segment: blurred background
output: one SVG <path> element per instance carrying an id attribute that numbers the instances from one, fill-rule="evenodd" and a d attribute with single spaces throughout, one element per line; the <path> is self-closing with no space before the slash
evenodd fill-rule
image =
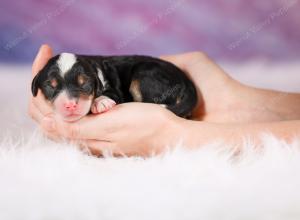
<path id="1" fill-rule="evenodd" d="M 106 0 L 22 0 L 18 1 L 6 0 L 0 0 L 0 9 L 0 118 L 4 119 L 0 127 L 6 127 L 12 124 L 9 119 L 15 114 L 24 113 L 19 117 L 21 122 L 26 118 L 27 98 L 30 93 L 31 70 L 30 66 L 41 44 L 47 43 L 53 47 L 55 53 L 66 52 L 72 52 L 82 54 L 142 54 L 156 56 L 164 54 L 173 54 L 199 50 L 204 51 L 227 71 L 233 77 L 247 84 L 259 87 L 295 92 L 300 92 L 300 0 L 233 0 L 229 1 L 219 0 L 116 0 L 112 1 Z M 19 118 L 14 115 L 13 119 L 16 125 Z"/>
<path id="2" fill-rule="evenodd" d="M 87 1 L 79 0 L 25 0 L 19 1 L 1 0 L 0 7 L 0 41 L 1 45 L 0 56 L 1 62 L 23 63 L 32 61 L 41 43 L 47 43 L 53 46 L 56 52 L 68 51 L 85 54 L 145 54 L 157 56 L 164 54 L 179 53 L 187 51 L 202 50 L 206 52 L 215 59 L 234 61 L 238 62 L 256 58 L 274 61 L 285 61 L 298 60 L 300 56 L 300 0 L 233 0 L 229 1 L 217 0 L 154 0 L 150 1 L 134 0 L 91 0 Z"/>

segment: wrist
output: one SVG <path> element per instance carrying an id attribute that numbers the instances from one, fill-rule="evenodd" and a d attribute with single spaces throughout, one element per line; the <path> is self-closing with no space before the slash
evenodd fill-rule
<path id="1" fill-rule="evenodd" d="M 153 135 L 152 140 L 152 144 L 154 147 L 154 153 L 161 153 L 165 151 L 165 150 L 169 150 L 173 148 L 179 144 L 182 138 L 182 131 L 185 119 L 179 117 L 174 114 L 169 114 L 168 117 L 164 117 L 161 121 L 161 125 L 157 131 L 155 135 Z"/>
<path id="2" fill-rule="evenodd" d="M 196 147 L 198 147 L 204 143 L 208 140 L 208 136 L 210 136 L 211 130 L 210 132 L 211 128 L 210 126 L 204 126 L 204 124 L 209 124 L 203 122 L 184 119 L 182 118 L 177 119 L 179 120 L 174 121 L 173 129 L 174 131 L 174 140 L 175 138 L 177 144 L 179 143 L 183 145 L 185 147 L 192 149 Z"/>
<path id="3" fill-rule="evenodd" d="M 177 133 L 176 137 L 182 142 L 183 146 L 192 149 L 201 147 L 201 146 L 216 142 L 224 142 L 230 144 L 234 144 L 235 138 L 239 136 L 240 132 L 234 124 L 228 124 L 210 123 L 183 119 L 178 121 L 177 129 Z"/>

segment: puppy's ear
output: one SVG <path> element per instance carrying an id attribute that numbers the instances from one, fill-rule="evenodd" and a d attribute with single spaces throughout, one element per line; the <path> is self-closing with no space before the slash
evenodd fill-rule
<path id="1" fill-rule="evenodd" d="M 40 71 L 34 78 L 31 85 L 31 90 L 34 97 L 36 97 L 38 92 L 38 90 L 40 87 L 40 80 L 42 73 L 42 71 Z"/>

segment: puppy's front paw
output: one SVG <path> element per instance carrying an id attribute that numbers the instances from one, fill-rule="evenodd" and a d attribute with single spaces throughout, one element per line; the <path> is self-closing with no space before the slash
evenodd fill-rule
<path id="1" fill-rule="evenodd" d="M 109 110 L 115 106 L 116 104 L 116 102 L 108 97 L 106 96 L 101 96 L 97 98 L 96 98 L 93 103 L 91 109 L 92 113 L 97 114 L 105 112 Z"/>

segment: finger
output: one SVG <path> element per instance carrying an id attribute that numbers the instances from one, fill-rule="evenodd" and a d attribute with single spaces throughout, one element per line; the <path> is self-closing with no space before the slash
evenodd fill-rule
<path id="1" fill-rule="evenodd" d="M 40 128 L 46 136 L 52 140 L 56 141 L 60 140 L 59 136 L 55 132 L 54 130 L 50 129 L 48 128 L 50 127 L 46 127 L 47 123 L 42 123 L 43 120 L 47 120 L 47 117 L 44 116 L 35 105 L 31 102 L 29 112 L 30 117 L 37 122 L 40 126 Z"/>
<path id="2" fill-rule="evenodd" d="M 58 143 L 62 141 L 62 137 L 61 139 L 56 133 L 50 132 L 45 131 L 43 128 L 41 128 L 44 135 L 51 140 Z"/>
<path id="3" fill-rule="evenodd" d="M 31 101 L 40 111 L 44 116 L 51 115 L 53 113 L 53 109 L 51 105 L 45 98 L 43 94 L 39 91 L 36 97 L 31 97 L 30 103 Z"/>
<path id="4" fill-rule="evenodd" d="M 42 45 L 40 48 L 38 53 L 33 63 L 32 68 L 32 75 L 33 77 L 37 74 L 39 70 L 43 68 L 44 66 L 52 56 L 52 49 L 47 45 Z M 52 113 L 52 109 L 48 102 L 45 99 L 39 90 L 37 97 L 33 98 L 31 94 L 30 104 L 29 108 L 32 108 L 32 102 L 35 106 L 35 107 L 39 109 L 39 110 L 44 116 L 49 114 Z"/>
<path id="5" fill-rule="evenodd" d="M 205 64 L 210 60 L 206 54 L 202 52 L 198 51 L 197 52 L 193 52 L 185 53 L 177 55 L 167 55 L 161 56 L 161 59 L 171 62 L 183 70 L 188 72 L 189 71 L 197 64 L 205 63 Z"/>
<path id="6" fill-rule="evenodd" d="M 80 125 L 79 127 L 77 123 L 68 123 L 58 119 L 52 116 L 48 117 L 45 117 L 41 122 L 41 127 L 45 129 L 48 132 L 56 132 L 61 136 L 65 138 L 76 139 L 81 139 L 77 136 L 81 133 L 80 130 Z"/>
<path id="7" fill-rule="evenodd" d="M 37 56 L 36 56 L 32 66 L 32 75 L 33 77 L 45 66 L 48 61 L 53 55 L 53 53 L 51 47 L 45 44 L 41 46 L 38 52 Z"/>
<path id="8" fill-rule="evenodd" d="M 64 121 L 57 118 L 51 117 L 51 120 L 43 121 L 43 123 L 48 123 L 45 126 L 51 127 L 52 129 L 57 131 L 60 135 L 66 138 L 75 139 L 97 139 L 101 138 L 101 139 L 106 141 L 110 141 L 116 136 L 116 132 L 123 129 L 122 125 L 119 121 L 119 115 L 115 115 L 115 108 L 103 114 L 95 115 L 89 115 L 75 122 L 70 123 Z"/>
<path id="9" fill-rule="evenodd" d="M 120 147 L 116 142 L 112 142 L 93 140 L 83 140 L 85 141 L 81 142 L 85 144 L 83 146 L 87 147 L 91 154 L 99 156 L 112 156 L 116 157 L 135 156 L 149 156 L 146 152 L 146 154 L 141 150 L 135 151 L 129 148 L 126 151 L 125 149 Z"/>
<path id="10" fill-rule="evenodd" d="M 40 123 L 44 117 L 44 116 L 40 110 L 35 106 L 32 100 L 30 100 L 29 108 L 28 113 L 31 118 L 37 122 Z"/>
<path id="11" fill-rule="evenodd" d="M 43 117 L 40 122 L 40 126 L 45 132 L 52 133 L 50 132 L 55 133 L 55 131 L 58 135 L 59 134 L 58 130 L 57 132 L 54 125 L 53 124 L 53 116 L 45 116 L 47 117 Z"/>
<path id="12" fill-rule="evenodd" d="M 99 138 L 99 136 L 100 132 L 95 132 L 101 130 L 101 125 L 100 125 L 94 121 L 88 121 L 83 123 L 80 121 L 84 120 L 84 118 L 76 122 L 69 123 L 57 118 L 53 117 L 46 117 L 46 119 L 41 121 L 41 126 L 45 128 L 47 131 L 52 132 L 50 131 L 55 131 L 61 136 L 65 138 L 74 139 L 94 139 Z"/>
<path id="13" fill-rule="evenodd" d="M 114 143 L 105 141 L 91 140 L 86 140 L 81 143 L 83 143 L 82 147 L 83 146 L 87 147 L 91 154 L 98 156 L 121 156 L 120 152 L 118 152 Z"/>

